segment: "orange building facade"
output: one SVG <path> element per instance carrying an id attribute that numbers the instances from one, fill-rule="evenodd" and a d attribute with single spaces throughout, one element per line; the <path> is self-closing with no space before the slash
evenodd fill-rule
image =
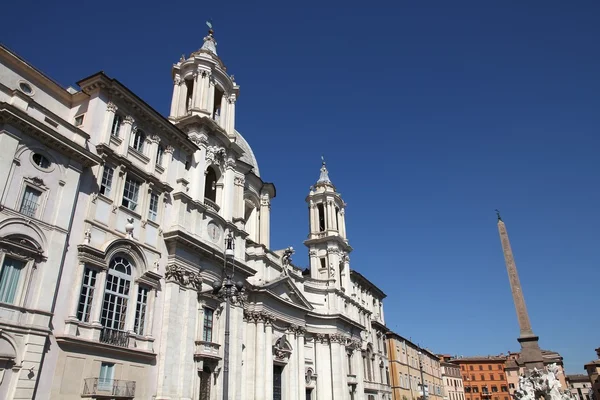
<path id="1" fill-rule="evenodd" d="M 465 400 L 511 400 L 505 368 L 506 357 L 496 356 L 487 356 L 483 357 L 468 357 L 455 359 L 451 360 L 451 363 L 458 365 L 463 379 Z"/>

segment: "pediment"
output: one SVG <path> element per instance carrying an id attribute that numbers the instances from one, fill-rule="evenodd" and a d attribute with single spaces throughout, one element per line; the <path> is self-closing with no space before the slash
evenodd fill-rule
<path id="1" fill-rule="evenodd" d="M 272 296 L 278 299 L 294 305 L 311 311 L 313 307 L 298 288 L 289 276 L 284 276 L 266 284 L 259 288 L 264 290 Z"/>

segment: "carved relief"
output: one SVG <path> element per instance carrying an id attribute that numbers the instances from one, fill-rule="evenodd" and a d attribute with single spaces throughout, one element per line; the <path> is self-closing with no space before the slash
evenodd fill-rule
<path id="1" fill-rule="evenodd" d="M 281 336 L 276 342 L 273 347 L 273 351 L 274 359 L 278 361 L 287 362 L 292 352 L 292 348 L 290 344 L 287 340 L 285 336 Z"/>
<path id="2" fill-rule="evenodd" d="M 237 177 L 237 175 L 234 179 L 234 184 L 237 186 L 242 186 L 242 188 L 245 184 L 245 178 L 243 177 Z"/>
<path id="3" fill-rule="evenodd" d="M 223 147 L 217 146 L 208 146 L 206 150 L 206 160 L 208 164 L 220 165 L 224 162 L 226 155 L 226 151 Z"/>
<path id="4" fill-rule="evenodd" d="M 167 266 L 164 279 L 174 281 L 182 286 L 187 287 L 191 287 L 199 291 L 201 290 L 202 283 L 202 279 L 199 273 L 191 272 L 182 267 L 175 264 L 172 264 Z"/>

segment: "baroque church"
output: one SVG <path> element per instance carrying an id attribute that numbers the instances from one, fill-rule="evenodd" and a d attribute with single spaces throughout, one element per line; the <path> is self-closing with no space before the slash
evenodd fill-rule
<path id="1" fill-rule="evenodd" d="M 252 149 L 235 125 L 235 110 L 240 88 L 219 57 L 214 32 L 210 30 L 201 48 L 173 65 L 173 93 L 169 117 L 165 118 L 117 80 L 99 72 L 77 82 L 78 88 L 65 89 L 7 48 L 0 46 L 0 176 L 2 185 L 0 209 L 0 399 L 156 399 L 317 400 L 391 399 L 382 291 L 351 267 L 344 201 L 331 180 L 324 161 L 307 196 L 310 228 L 305 242 L 310 262 L 306 269 L 292 263 L 293 248 L 275 250 L 270 248 L 270 208 L 277 191 L 272 183 L 264 181 Z"/>

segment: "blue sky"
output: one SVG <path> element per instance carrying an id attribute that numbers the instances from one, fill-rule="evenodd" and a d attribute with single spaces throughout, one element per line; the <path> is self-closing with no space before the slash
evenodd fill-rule
<path id="1" fill-rule="evenodd" d="M 387 292 L 385 309 L 388 327 L 434 351 L 460 355 L 491 354 L 518 350 L 518 329 L 496 226 L 494 208 L 499 208 L 508 227 L 533 326 L 542 346 L 562 353 L 568 373 L 582 372 L 584 363 L 594 358 L 600 330 L 598 314 L 599 214 L 598 158 L 600 117 L 600 56 L 598 51 L 600 3 L 596 1 L 418 1 L 186 2 L 9 2 L 3 6 L 2 42 L 66 87 L 100 69 L 118 79 L 162 113 L 168 113 L 172 87 L 169 68 L 183 54 L 199 49 L 206 32 L 205 19 L 213 18 L 220 55 L 241 86 L 236 125 L 256 152 L 263 180 L 275 182 L 278 194 L 272 205 L 272 248 L 296 247 L 295 263 L 305 265 L 308 259 L 302 243 L 307 233 L 307 209 L 304 199 L 318 175 L 321 154 L 325 154 L 331 177 L 347 203 L 347 230 L 352 247 L 351 265 Z"/>

